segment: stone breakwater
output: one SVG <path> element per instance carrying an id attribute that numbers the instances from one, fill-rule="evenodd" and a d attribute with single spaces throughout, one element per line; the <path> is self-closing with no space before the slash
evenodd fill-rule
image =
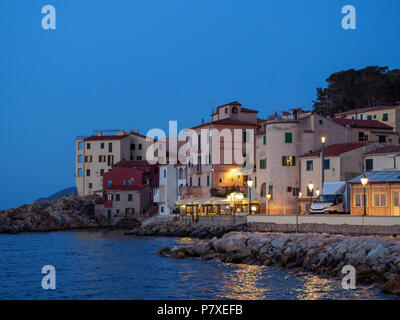
<path id="1" fill-rule="evenodd" d="M 14 209 L 10 209 L 0 212 L 0 233 L 14 233 L 34 231 L 52 231 L 81 228 L 91 228 L 107 226 L 106 221 L 103 219 L 94 217 L 94 204 L 96 200 L 96 196 L 85 196 L 85 197 L 74 195 L 61 197 L 57 200 L 46 200 L 18 207 Z"/>
<path id="2" fill-rule="evenodd" d="M 355 237 L 309 234 L 249 233 L 251 232 L 231 232 L 220 238 L 202 239 L 193 245 L 177 248 L 172 250 L 167 247 L 159 251 L 158 254 L 170 256 L 174 258 L 199 258 L 203 260 L 218 260 L 222 262 L 251 264 L 255 265 L 274 266 L 311 272 L 316 274 L 333 277 L 344 277 L 341 273 L 343 266 L 348 265 L 354 266 L 356 270 L 357 283 L 373 283 L 382 288 L 385 293 L 400 294 L 400 240 L 396 239 L 369 237 Z"/>
<path id="3" fill-rule="evenodd" d="M 151 236 L 183 237 L 188 237 L 204 239 L 211 239 L 214 237 L 222 237 L 223 235 L 232 231 L 247 231 L 248 227 L 247 224 L 245 224 L 234 226 L 205 226 L 197 224 L 187 224 L 169 219 L 157 219 L 149 223 L 140 225 L 126 233 L 128 235 Z"/>

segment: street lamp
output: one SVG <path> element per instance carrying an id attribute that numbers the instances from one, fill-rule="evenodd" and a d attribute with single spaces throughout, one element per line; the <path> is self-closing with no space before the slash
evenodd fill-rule
<path id="1" fill-rule="evenodd" d="M 266 195 L 267 203 L 267 213 L 269 216 L 269 200 L 270 200 L 272 195 L 269 193 Z"/>
<path id="2" fill-rule="evenodd" d="M 368 183 L 368 179 L 365 175 L 365 173 L 361 179 L 360 178 L 361 183 L 363 186 L 363 204 L 364 208 L 363 221 L 363 226 L 364 224 L 364 218 L 366 215 L 366 186 Z"/>
<path id="3" fill-rule="evenodd" d="M 300 200 L 302 196 L 302 192 L 299 192 L 298 197 L 298 208 L 296 216 L 296 233 L 298 233 L 298 217 L 300 213 Z"/>
<path id="4" fill-rule="evenodd" d="M 320 194 L 320 190 L 318 189 L 317 188 L 316 193 L 317 199 Z"/>
<path id="5" fill-rule="evenodd" d="M 249 196 L 249 202 L 248 213 L 251 214 L 251 189 L 253 185 L 254 181 L 249 178 L 247 181 Z"/>
<path id="6" fill-rule="evenodd" d="M 309 189 L 311 195 L 310 200 L 311 201 L 310 204 L 310 208 L 311 210 L 312 201 L 313 193 L 314 185 L 311 181 L 308 185 L 308 189 Z"/>
<path id="7" fill-rule="evenodd" d="M 321 187 L 323 190 L 324 184 L 324 152 L 324 148 L 326 140 L 326 138 L 327 137 L 323 136 L 321 138 L 322 147 L 321 148 L 321 180 Z"/>

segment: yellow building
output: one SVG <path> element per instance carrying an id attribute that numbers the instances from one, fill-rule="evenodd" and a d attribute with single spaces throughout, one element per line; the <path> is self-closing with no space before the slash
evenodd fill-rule
<path id="1" fill-rule="evenodd" d="M 395 131 L 398 131 L 400 128 L 400 111 L 399 113 L 400 104 L 395 106 L 381 106 L 365 108 L 355 109 L 351 110 L 335 115 L 336 117 L 340 117 L 349 119 L 370 120 L 376 120 L 384 123 L 394 128 Z"/>
<path id="2" fill-rule="evenodd" d="M 368 178 L 368 182 L 365 187 L 361 183 L 361 179 L 363 175 L 357 177 L 349 181 L 351 192 L 351 215 L 364 215 L 364 204 L 366 211 L 366 215 L 375 216 L 400 216 L 400 171 L 371 171 L 364 174 Z M 364 190 L 366 200 L 364 202 Z"/>

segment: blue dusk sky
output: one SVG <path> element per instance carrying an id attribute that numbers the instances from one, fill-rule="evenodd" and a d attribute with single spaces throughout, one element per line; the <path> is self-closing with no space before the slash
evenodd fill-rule
<path id="1" fill-rule="evenodd" d="M 180 129 L 198 124 L 202 119 L 209 120 L 212 107 L 235 100 L 250 108 L 258 108 L 263 119 L 274 112 L 298 106 L 311 107 L 317 87 L 325 86 L 325 79 L 332 73 L 351 68 L 359 69 L 371 65 L 387 66 L 391 68 L 400 68 L 400 0 L 371 1 L 367 0 L 248 1 L 224 0 L 213 1 L 161 0 L 90 0 L 80 1 L 68 0 L 0 0 L 0 7 L 0 129 L 1 157 L 0 209 L 15 207 L 74 185 L 74 141 L 77 135 L 88 135 L 97 129 L 139 129 L 143 134 L 152 128 L 168 128 L 168 120 L 177 120 Z M 352 4 L 357 9 L 357 30 L 345 30 L 341 28 L 342 6 Z M 41 25 L 43 5 L 52 4 L 56 9 L 56 30 L 43 30 Z"/>

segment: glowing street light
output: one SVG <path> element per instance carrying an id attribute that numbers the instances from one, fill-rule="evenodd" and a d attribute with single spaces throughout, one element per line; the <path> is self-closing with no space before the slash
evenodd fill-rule
<path id="1" fill-rule="evenodd" d="M 247 181 L 248 189 L 249 196 L 249 200 L 248 213 L 251 214 L 251 191 L 254 181 L 249 178 Z"/>
<path id="2" fill-rule="evenodd" d="M 269 192 L 266 196 L 267 202 L 267 213 L 269 216 L 269 202 L 272 196 Z"/>
<path id="3" fill-rule="evenodd" d="M 364 224 L 364 218 L 366 215 L 366 187 L 368 183 L 368 179 L 364 174 L 362 178 L 360 180 L 363 187 L 363 203 L 364 207 L 363 222 L 363 226 Z"/>
<path id="4" fill-rule="evenodd" d="M 320 192 L 320 190 L 318 188 L 316 191 L 317 198 L 319 196 Z"/>

